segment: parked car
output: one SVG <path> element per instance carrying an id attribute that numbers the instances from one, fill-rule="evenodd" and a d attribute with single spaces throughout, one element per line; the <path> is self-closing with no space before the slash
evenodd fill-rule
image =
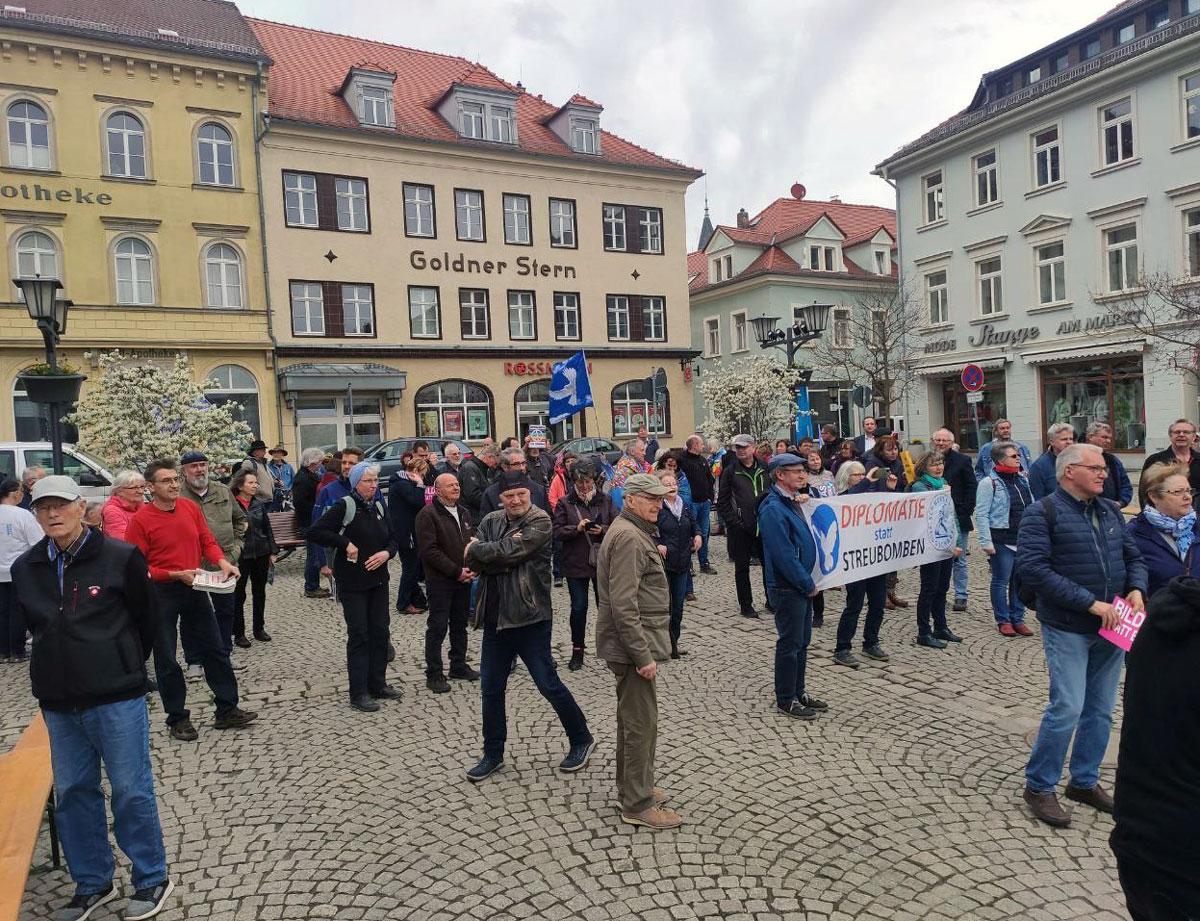
<path id="1" fill-rule="evenodd" d="M 64 473 L 79 483 L 81 495 L 87 498 L 102 498 L 111 494 L 114 476 L 100 461 L 73 445 L 63 445 Z M 0 475 L 20 478 L 26 468 L 32 466 L 43 466 L 49 474 L 53 472 L 52 449 L 49 442 L 0 442 Z"/>
<path id="2" fill-rule="evenodd" d="M 597 437 L 580 437 L 553 445 L 549 450 L 556 464 L 560 455 L 567 450 L 571 451 L 579 457 L 600 454 L 608 464 L 615 464 L 620 458 L 623 452 L 617 444 L 608 439 Z"/>
<path id="3" fill-rule="evenodd" d="M 460 448 L 464 461 L 474 453 L 466 442 L 454 439 L 442 439 L 406 437 L 384 441 L 367 450 L 365 458 L 380 465 L 380 488 L 386 493 L 388 480 L 392 474 L 402 469 L 401 459 L 404 453 L 411 451 L 416 442 L 425 441 L 429 446 L 432 463 L 437 464 L 442 462 L 444 449 L 448 444 L 453 443 Z"/>

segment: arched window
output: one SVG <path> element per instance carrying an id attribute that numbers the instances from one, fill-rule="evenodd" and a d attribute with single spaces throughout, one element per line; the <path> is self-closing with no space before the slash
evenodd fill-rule
<path id="1" fill-rule="evenodd" d="M 491 393 L 484 387 L 476 383 L 460 380 L 446 380 L 425 385 L 417 391 L 414 402 L 416 410 L 417 437 L 449 438 L 479 440 L 493 435 Z"/>
<path id="2" fill-rule="evenodd" d="M 49 169 L 51 165 L 49 138 L 49 121 L 46 109 L 34 102 L 23 100 L 12 103 L 7 110 L 7 130 L 9 157 L 9 165 L 13 167 L 36 169 Z"/>
<path id="3" fill-rule="evenodd" d="M 51 436 L 51 426 L 50 405 L 35 403 L 29 399 L 23 383 L 18 379 L 15 384 L 12 393 L 15 436 L 18 441 L 49 441 Z M 75 443 L 78 439 L 78 430 L 73 426 L 60 423 L 60 432 L 64 443 Z M 72 403 L 59 407 L 62 414 L 66 415 L 75 411 L 76 405 Z"/>
<path id="4" fill-rule="evenodd" d="M 663 391 L 661 402 L 656 405 L 652 403 L 651 394 L 644 380 L 630 380 L 613 387 L 611 396 L 614 437 L 636 434 L 641 425 L 645 425 L 651 434 L 664 434 L 670 432 L 670 403 L 669 392 Z"/>
<path id="5" fill-rule="evenodd" d="M 547 426 L 548 441 L 553 444 L 576 437 L 583 434 L 583 413 L 578 414 L 552 426 L 549 423 L 549 378 L 529 382 L 518 387 L 515 393 L 515 416 L 517 423 L 517 436 L 523 439 L 529 431 L 529 426 L 535 424 Z"/>
<path id="6" fill-rule="evenodd" d="M 27 278 L 38 276 L 45 278 L 60 278 L 58 252 L 54 240 L 46 233 L 39 231 L 26 231 L 17 238 L 15 248 L 17 273 L 18 277 Z"/>
<path id="7" fill-rule="evenodd" d="M 234 148 L 232 136 L 228 129 L 218 123 L 210 122 L 201 126 L 197 134 L 197 155 L 200 183 L 227 186 L 234 186 Z"/>
<path id="8" fill-rule="evenodd" d="M 111 176 L 143 178 L 147 177 L 146 162 L 146 141 L 144 125 L 138 118 L 128 112 L 116 112 L 109 116 L 106 122 L 106 136 L 108 171 Z"/>
<path id="9" fill-rule="evenodd" d="M 205 249 L 204 262 L 206 297 L 206 306 L 220 308 L 243 308 L 244 303 L 241 260 L 238 251 L 229 243 L 212 243 Z"/>
<path id="10" fill-rule="evenodd" d="M 115 272 L 118 303 L 128 305 L 152 305 L 155 299 L 154 292 L 154 278 L 153 255 L 149 245 L 138 237 L 124 237 L 118 240 L 114 248 Z"/>
<path id="11" fill-rule="evenodd" d="M 215 367 L 208 376 L 210 383 L 215 384 L 214 389 L 207 391 L 205 395 L 209 402 L 216 405 L 237 404 L 238 408 L 234 410 L 235 417 L 247 423 L 256 437 L 261 433 L 257 381 L 252 373 L 243 367 L 235 364 L 226 364 Z"/>

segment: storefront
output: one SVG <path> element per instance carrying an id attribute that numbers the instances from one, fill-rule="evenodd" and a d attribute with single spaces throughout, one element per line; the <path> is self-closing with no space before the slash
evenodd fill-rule
<path id="1" fill-rule="evenodd" d="M 985 387 L 980 393 L 982 398 L 978 403 L 968 403 L 968 392 L 963 388 L 960 377 L 946 377 L 941 380 L 941 392 L 944 426 L 954 434 L 955 441 L 963 451 L 976 452 L 980 446 L 991 440 L 995 422 L 1009 417 L 1006 406 L 1006 384 L 1004 370 L 987 371 Z"/>
<path id="2" fill-rule="evenodd" d="M 1025 356 L 1027 363 L 1038 367 L 1042 429 L 1056 423 L 1069 422 L 1075 430 L 1077 440 L 1083 440 L 1088 426 L 1094 422 L 1105 422 L 1113 428 L 1114 450 L 1121 452 L 1141 452 L 1145 450 L 1147 429 L 1143 363 L 1141 354 L 1103 355 L 1072 361 L 1054 353 Z"/>

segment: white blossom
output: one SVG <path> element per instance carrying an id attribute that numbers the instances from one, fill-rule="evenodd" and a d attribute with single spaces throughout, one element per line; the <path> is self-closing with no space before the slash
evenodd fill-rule
<path id="1" fill-rule="evenodd" d="M 706 369 L 698 381 L 698 388 L 703 396 L 708 412 L 703 428 L 706 434 L 725 441 L 740 433 L 748 434 L 757 441 L 770 440 L 782 429 L 792 429 L 796 415 L 796 407 L 793 397 L 793 388 L 799 377 L 798 369 L 790 369 L 778 360 L 765 356 L 736 360 L 728 365 L 722 362 Z"/>

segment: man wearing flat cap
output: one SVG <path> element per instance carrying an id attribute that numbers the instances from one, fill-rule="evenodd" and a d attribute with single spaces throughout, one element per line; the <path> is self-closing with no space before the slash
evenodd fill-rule
<path id="1" fill-rule="evenodd" d="M 732 441 L 735 457 L 724 460 L 718 490 L 718 510 L 727 527 L 727 546 L 735 567 L 735 587 L 741 615 L 750 618 L 758 618 L 759 614 L 753 603 L 750 574 L 750 561 L 754 555 L 761 559 L 762 549 L 756 513 L 758 499 L 765 493 L 767 485 L 767 473 L 765 465 L 755 454 L 755 442 L 748 434 L 738 434 Z"/>
<path id="2" fill-rule="evenodd" d="M 599 601 L 595 643 L 597 655 L 607 662 L 617 681 L 616 777 L 622 821 L 655 829 L 677 828 L 683 821 L 677 813 L 662 806 L 668 797 L 654 785 L 654 762 L 658 717 L 655 684 L 658 665 L 670 655 L 669 625 L 670 593 L 663 559 L 658 550 L 657 518 L 668 490 L 657 477 L 637 473 L 625 479 L 623 511 L 610 526 L 598 554 L 597 569 Z"/>
<path id="3" fill-rule="evenodd" d="M 771 487 L 758 507 L 758 521 L 761 534 L 766 585 L 774 612 L 778 637 L 775 654 L 774 677 L 776 704 L 780 713 L 795 719 L 812 720 L 828 705 L 806 693 L 805 680 L 807 653 L 812 631 L 812 597 L 817 593 L 811 573 L 816 560 L 816 543 L 799 506 L 809 499 L 806 461 L 790 452 L 773 456 L 768 465 Z"/>

